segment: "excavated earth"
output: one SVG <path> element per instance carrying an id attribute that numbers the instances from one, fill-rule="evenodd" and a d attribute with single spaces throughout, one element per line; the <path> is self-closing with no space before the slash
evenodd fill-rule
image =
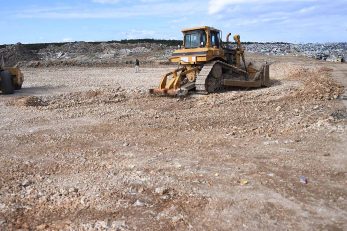
<path id="1" fill-rule="evenodd" d="M 158 84 L 161 75 L 173 67 L 143 68 L 136 75 L 132 68 L 119 67 L 99 68 L 66 67 L 58 68 L 29 68 L 23 69 L 26 78 L 23 89 L 10 96 L 0 95 L 0 230 L 245 230 L 347 230 L 347 206 L 346 109 L 340 99 L 344 88 L 332 79 L 333 68 L 339 68 L 347 64 L 326 64 L 307 59 L 272 57 L 271 73 L 272 87 L 259 89 L 228 89 L 223 92 L 204 96 L 194 95 L 183 98 L 154 97 L 147 94 L 147 89 Z"/>

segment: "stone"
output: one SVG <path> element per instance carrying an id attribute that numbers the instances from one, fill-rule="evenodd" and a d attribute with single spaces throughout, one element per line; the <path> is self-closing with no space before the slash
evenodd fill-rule
<path id="1" fill-rule="evenodd" d="M 165 187 L 158 187 L 156 188 L 155 189 L 155 193 L 160 195 L 164 195 L 164 194 L 168 193 L 169 190 Z"/>
<path id="2" fill-rule="evenodd" d="M 78 189 L 74 187 L 70 188 L 69 188 L 68 192 L 71 193 L 77 193 L 78 191 Z"/>
<path id="3" fill-rule="evenodd" d="M 280 142 L 277 140 L 270 140 L 268 141 L 264 141 L 263 144 L 266 145 L 278 144 Z"/>
<path id="4" fill-rule="evenodd" d="M 128 167 L 130 169 L 134 169 L 136 166 L 133 164 L 129 164 Z"/>
<path id="5" fill-rule="evenodd" d="M 138 207 L 142 207 L 146 204 L 145 203 L 139 200 L 136 200 L 134 204 L 133 205 L 133 206 Z"/>
<path id="6" fill-rule="evenodd" d="M 6 205 L 2 203 L 0 203 L 0 210 L 2 210 L 6 208 Z"/>
<path id="7" fill-rule="evenodd" d="M 178 215 L 172 217 L 171 219 L 173 223 L 177 223 L 177 222 L 185 220 L 182 218 L 184 218 L 182 214 L 178 214 Z"/>
<path id="8" fill-rule="evenodd" d="M 36 230 L 44 230 L 48 228 L 49 227 L 48 224 L 42 224 L 37 226 L 36 225 Z"/>
<path id="9" fill-rule="evenodd" d="M 175 163 L 174 166 L 175 168 L 179 169 L 183 166 L 181 164 L 177 163 Z"/>
<path id="10" fill-rule="evenodd" d="M 25 179 L 21 184 L 21 186 L 26 187 L 27 187 L 33 183 L 29 180 L 27 179 Z"/>
<path id="11" fill-rule="evenodd" d="M 106 229 L 110 228 L 110 225 L 108 220 L 104 221 L 97 221 L 94 226 L 95 228 L 95 229 L 99 230 L 100 229 Z"/>
<path id="12" fill-rule="evenodd" d="M 111 224 L 111 228 L 117 230 L 123 230 L 128 228 L 124 220 L 121 220 L 117 221 L 113 221 Z"/>

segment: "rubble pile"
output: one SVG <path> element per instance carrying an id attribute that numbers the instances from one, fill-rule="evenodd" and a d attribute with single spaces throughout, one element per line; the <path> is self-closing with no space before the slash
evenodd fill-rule
<path id="1" fill-rule="evenodd" d="M 253 53 L 259 53 L 269 55 L 286 55 L 296 51 L 293 51 L 290 44 L 286 43 L 250 43 L 244 45 L 246 51 Z"/>
<path id="2" fill-rule="evenodd" d="M 18 44 L 6 46 L 5 48 L 0 48 L 0 58 L 3 57 L 5 62 L 6 67 L 7 66 L 13 66 L 19 63 L 20 62 L 27 61 L 36 60 L 40 57 L 32 51 L 26 48 L 25 45 L 24 45 L 20 43 L 16 43 Z"/>
<path id="3" fill-rule="evenodd" d="M 244 45 L 246 51 L 253 53 L 259 53 L 267 55 L 284 55 L 305 56 L 321 60 L 329 61 L 334 62 L 346 62 L 347 56 L 347 43 L 325 43 L 323 44 L 315 43 L 299 44 L 283 43 L 248 43 Z"/>
<path id="4" fill-rule="evenodd" d="M 310 70 L 302 68 L 301 70 L 297 70 L 297 73 L 293 73 L 294 75 L 302 77 L 303 87 L 296 92 L 296 97 L 299 96 L 303 99 L 329 100 L 336 99 L 343 93 L 343 86 L 335 81 L 329 77 L 329 69 L 323 68 L 318 69 L 320 70 Z"/>
<path id="5" fill-rule="evenodd" d="M 59 44 L 58 43 L 42 46 L 38 48 L 37 44 L 30 44 L 24 45 L 22 44 L 10 45 L 0 49 L 0 57 L 3 55 L 7 65 L 14 65 L 20 62 L 19 66 L 37 67 L 60 66 L 112 66 L 132 64 L 137 57 L 143 65 L 169 64 L 168 59 L 177 47 L 171 45 L 154 42 L 124 43 L 118 42 L 104 42 L 100 43 L 94 42 L 71 42 Z M 304 56 L 326 61 L 339 62 L 346 62 L 347 56 L 347 43 L 336 43 L 316 44 L 312 43 L 304 44 L 278 43 L 245 43 L 243 46 L 248 53 L 257 53 L 270 56 Z M 229 44 L 230 48 L 235 47 L 235 44 Z"/>
<path id="6" fill-rule="evenodd" d="M 40 49 L 38 53 L 42 61 L 38 63 L 36 62 L 30 63 L 29 66 L 51 66 L 64 65 L 79 66 L 121 64 L 132 64 L 132 61 L 136 58 L 140 58 L 143 65 L 144 64 L 152 63 L 158 61 L 165 61 L 172 54 L 172 49 L 163 44 L 147 43 L 129 44 L 115 43 L 102 43 L 96 44 L 84 42 L 76 42 L 72 43 L 68 43 L 61 46 L 51 45 L 46 48 Z"/>

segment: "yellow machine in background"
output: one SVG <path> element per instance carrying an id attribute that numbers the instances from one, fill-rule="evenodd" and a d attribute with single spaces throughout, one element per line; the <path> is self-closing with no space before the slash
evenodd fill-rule
<path id="1" fill-rule="evenodd" d="M 241 44 L 239 35 L 235 35 L 234 39 L 236 43 L 236 48 L 228 48 L 230 32 L 227 36 L 226 42 L 224 45 L 221 39 L 221 31 L 211 27 L 206 26 L 187 29 L 182 31 L 184 35 L 183 46 L 181 49 L 174 51 L 169 61 L 177 63 L 181 66 L 175 70 L 164 75 L 162 78 L 158 88 L 150 89 L 150 93 L 169 95 L 186 95 L 190 91 L 195 90 L 197 93 L 206 94 L 219 91 L 225 86 L 242 87 L 258 87 L 270 85 L 269 74 L 269 65 L 266 63 L 257 68 L 251 63 L 246 64 L 244 56 L 244 51 Z"/>
<path id="2" fill-rule="evenodd" d="M 0 91 L 4 94 L 13 94 L 14 90 L 18 90 L 21 89 L 24 79 L 24 77 L 22 73 L 18 67 L 5 67 L 4 60 L 2 56 L 0 67 Z"/>

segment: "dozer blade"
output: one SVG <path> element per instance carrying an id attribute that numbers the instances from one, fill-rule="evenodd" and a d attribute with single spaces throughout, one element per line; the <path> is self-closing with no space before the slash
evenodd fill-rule
<path id="1" fill-rule="evenodd" d="M 184 96 L 188 94 L 189 90 L 191 90 L 196 87 L 195 86 L 195 82 L 187 80 L 187 74 L 198 70 L 198 67 L 195 67 L 188 70 L 187 68 L 183 67 L 182 67 L 175 70 L 164 75 L 162 78 L 158 88 L 149 89 L 149 93 L 152 94 L 172 96 Z"/>
<path id="2" fill-rule="evenodd" d="M 194 82 L 190 82 L 183 85 L 183 86 L 177 89 L 161 89 L 159 88 L 149 89 L 150 94 L 155 94 L 165 96 L 184 96 L 188 95 L 189 91 L 194 88 L 195 88 L 195 84 Z"/>
<path id="3" fill-rule="evenodd" d="M 181 74 L 184 69 L 185 68 L 178 68 L 173 71 L 168 73 L 163 76 L 160 83 L 158 88 L 150 89 L 149 92 L 151 94 L 170 95 L 174 95 L 178 94 L 176 92 L 179 87 L 180 87 L 181 79 L 180 81 Z M 170 80 L 167 79 L 170 77 Z"/>
<path id="4" fill-rule="evenodd" d="M 248 78 L 241 77 L 237 75 L 234 75 L 235 71 L 232 75 L 225 75 L 222 82 L 224 86 L 234 87 L 255 88 L 262 87 L 266 87 L 270 86 L 269 73 L 269 64 L 266 63 L 259 66 L 254 66 L 254 65 L 250 63 L 247 68 L 247 70 Z"/>
<path id="5" fill-rule="evenodd" d="M 150 94 L 165 95 L 176 96 L 177 94 L 177 90 L 175 89 L 165 89 L 155 88 L 153 89 L 149 89 Z"/>

